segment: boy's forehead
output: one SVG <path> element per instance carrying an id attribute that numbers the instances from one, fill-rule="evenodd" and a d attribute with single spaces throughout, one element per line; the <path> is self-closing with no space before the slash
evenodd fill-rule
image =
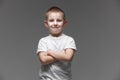
<path id="1" fill-rule="evenodd" d="M 63 17 L 63 13 L 61 12 L 51 12 L 53 11 L 49 12 L 48 11 L 47 16 L 55 15 L 55 14 Z"/>

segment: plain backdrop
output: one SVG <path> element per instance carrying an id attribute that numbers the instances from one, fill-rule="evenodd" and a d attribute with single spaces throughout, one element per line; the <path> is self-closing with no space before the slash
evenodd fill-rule
<path id="1" fill-rule="evenodd" d="M 49 33 L 45 27 L 44 26 L 44 15 L 46 10 L 52 6 L 57 6 L 61 8 L 65 11 L 67 17 L 68 23 L 64 30 L 64 33 L 74 38 L 76 42 L 77 48 L 78 49 L 76 53 L 72 62 L 72 68 L 73 80 L 120 80 L 120 0 L 0 0 L 0 80 L 39 80 L 38 72 L 39 72 L 40 67 L 40 63 L 38 58 L 36 54 L 35 54 L 37 47 L 37 46 L 39 39 L 43 37 L 48 35 Z"/>

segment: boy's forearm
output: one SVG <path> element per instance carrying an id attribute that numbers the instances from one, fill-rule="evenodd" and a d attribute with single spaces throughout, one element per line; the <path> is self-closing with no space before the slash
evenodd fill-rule
<path id="1" fill-rule="evenodd" d="M 40 62 L 45 65 L 48 64 L 56 62 L 56 59 L 51 56 L 46 54 L 47 53 L 40 53 L 39 56 Z"/>
<path id="2" fill-rule="evenodd" d="M 67 51 L 56 51 L 50 50 L 48 51 L 48 55 L 52 56 L 53 57 L 58 60 L 63 61 L 71 61 L 71 60 L 73 56 L 74 51 L 71 49 L 67 49 Z"/>
<path id="3" fill-rule="evenodd" d="M 56 62 L 56 59 L 51 56 L 46 56 L 45 60 L 43 64 L 48 64 Z"/>

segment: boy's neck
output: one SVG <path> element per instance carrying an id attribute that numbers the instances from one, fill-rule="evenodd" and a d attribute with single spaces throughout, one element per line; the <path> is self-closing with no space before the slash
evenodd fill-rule
<path id="1" fill-rule="evenodd" d="M 49 34 L 53 37 L 59 37 L 64 33 L 62 33 L 58 35 L 55 35 Z"/>

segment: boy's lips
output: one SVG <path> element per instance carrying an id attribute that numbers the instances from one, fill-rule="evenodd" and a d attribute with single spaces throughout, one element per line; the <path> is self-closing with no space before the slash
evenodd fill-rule
<path id="1" fill-rule="evenodd" d="M 52 29 L 52 31 L 56 32 L 57 31 L 59 30 L 57 29 Z"/>
<path id="2" fill-rule="evenodd" d="M 51 28 L 52 31 L 57 31 L 61 30 L 61 28 Z"/>

